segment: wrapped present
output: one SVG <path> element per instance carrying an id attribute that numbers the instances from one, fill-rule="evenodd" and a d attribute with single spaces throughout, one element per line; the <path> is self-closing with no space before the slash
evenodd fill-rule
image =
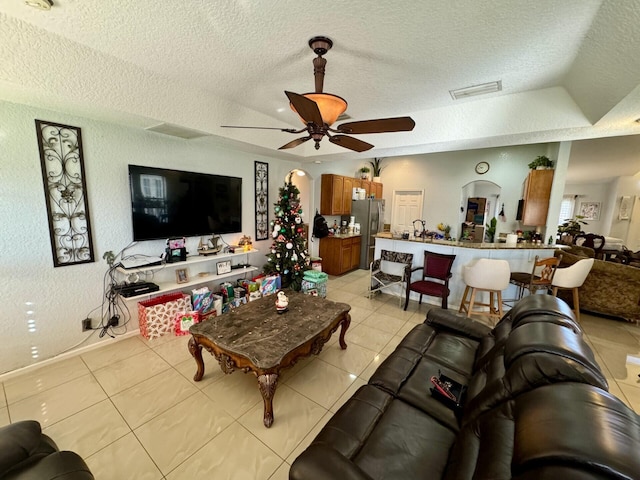
<path id="1" fill-rule="evenodd" d="M 320 282 L 325 281 L 325 283 L 328 279 L 328 274 L 326 273 L 314 270 L 308 270 L 304 272 L 303 277 L 305 279 L 312 281 Z"/>
<path id="2" fill-rule="evenodd" d="M 176 314 L 180 312 L 191 311 L 192 309 L 191 299 L 189 295 L 178 293 L 163 295 L 144 301 L 138 302 L 138 315 L 140 331 L 143 336 L 148 339 L 157 338 L 173 331 Z"/>
<path id="3" fill-rule="evenodd" d="M 234 288 L 233 284 L 229 282 L 224 282 L 219 286 L 221 286 L 221 290 L 223 301 L 223 303 L 227 303 L 232 299 L 233 299 L 235 295 Z"/>
<path id="4" fill-rule="evenodd" d="M 249 293 L 249 299 L 248 297 L 249 302 L 251 302 L 260 299 L 262 296 L 260 292 L 258 291 L 254 291 Z"/>
<path id="5" fill-rule="evenodd" d="M 259 285 L 257 282 L 249 280 L 242 280 L 241 282 L 241 286 L 246 289 L 248 293 L 260 291 L 259 290 Z"/>
<path id="6" fill-rule="evenodd" d="M 232 308 L 236 308 L 242 305 L 247 303 L 247 298 L 243 296 L 244 297 L 234 298 L 231 302 L 231 304 Z"/>
<path id="7" fill-rule="evenodd" d="M 194 310 L 200 313 L 200 315 L 205 315 L 216 308 L 215 301 L 218 296 L 214 293 L 210 291 L 208 287 L 204 287 L 192 290 L 192 298 L 193 310 Z"/>
<path id="8" fill-rule="evenodd" d="M 175 336 L 189 335 L 189 328 L 200 321 L 199 313 L 196 311 L 189 311 L 187 312 L 180 312 L 176 314 L 174 329 Z"/>
<path id="9" fill-rule="evenodd" d="M 267 296 L 276 293 L 281 287 L 281 280 L 280 275 L 270 275 L 272 276 L 267 276 L 263 278 L 260 287 L 260 292 L 262 296 Z"/>
<path id="10" fill-rule="evenodd" d="M 314 270 L 304 271 L 302 283 L 302 292 L 308 294 L 322 297 L 326 297 L 327 291 L 328 274 Z"/>

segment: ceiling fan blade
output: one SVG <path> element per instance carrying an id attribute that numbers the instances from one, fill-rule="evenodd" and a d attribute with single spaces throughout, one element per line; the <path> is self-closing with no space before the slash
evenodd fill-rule
<path id="1" fill-rule="evenodd" d="M 311 139 L 312 137 L 310 136 L 306 136 L 308 137 L 302 137 L 294 140 L 280 147 L 279 146 L 279 150 L 293 148 Z"/>
<path id="2" fill-rule="evenodd" d="M 291 92 L 285 91 L 285 93 L 298 114 L 306 123 L 313 123 L 318 126 L 323 126 L 324 123 L 320 111 L 316 102 L 307 98 L 302 95 Z"/>
<path id="3" fill-rule="evenodd" d="M 355 138 L 344 135 L 334 135 L 329 138 L 330 142 L 335 144 L 352 150 L 358 152 L 362 152 L 373 148 L 373 145 Z"/>
<path id="4" fill-rule="evenodd" d="M 352 134 L 385 133 L 388 132 L 409 131 L 413 130 L 415 123 L 411 117 L 393 117 L 395 118 L 390 118 L 351 122 L 343 123 L 336 128 L 340 132 Z"/>
<path id="5" fill-rule="evenodd" d="M 247 126 L 236 126 L 222 125 L 221 128 L 231 128 L 254 129 L 260 129 L 277 130 L 290 133 L 302 133 L 300 132 L 307 130 L 305 129 L 297 130 L 290 128 L 267 127 Z"/>

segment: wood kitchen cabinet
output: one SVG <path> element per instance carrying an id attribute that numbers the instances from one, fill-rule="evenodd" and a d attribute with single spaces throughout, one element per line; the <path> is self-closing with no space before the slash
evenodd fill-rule
<path id="1" fill-rule="evenodd" d="M 551 190 L 553 180 L 554 170 L 531 170 L 525 181 L 524 188 L 524 204 L 522 216 L 522 224 L 530 226 L 540 226 L 546 224 Z"/>
<path id="2" fill-rule="evenodd" d="M 378 199 L 382 199 L 383 197 L 383 184 L 381 183 L 375 182 L 371 182 L 371 193 L 374 194 L 374 198 Z"/>
<path id="3" fill-rule="evenodd" d="M 321 190 L 320 213 L 323 215 L 340 215 L 344 214 L 344 177 L 339 175 L 327 174 L 323 174 L 321 177 Z"/>
<path id="4" fill-rule="evenodd" d="M 352 270 L 357 269 L 359 265 L 361 246 L 361 235 L 344 237 L 340 236 L 331 236 L 320 239 L 320 245 L 319 254 L 322 259 L 323 271 L 331 275 L 341 275 Z"/>
<path id="5" fill-rule="evenodd" d="M 361 188 L 365 189 L 367 199 L 372 195 L 377 199 L 382 199 L 383 187 L 382 183 L 373 182 L 366 180 L 338 175 L 330 174 L 323 174 L 321 177 L 321 189 L 320 212 L 323 215 L 347 215 L 351 213 L 351 205 L 353 194 L 353 188 Z"/>
<path id="6" fill-rule="evenodd" d="M 351 213 L 351 205 L 353 193 L 354 183 L 355 178 L 347 177 L 343 177 L 343 201 L 342 214 L 346 215 Z"/>
<path id="7" fill-rule="evenodd" d="M 366 198 L 369 198 L 372 192 L 371 193 L 371 188 L 372 182 L 371 182 L 367 180 L 362 180 L 362 187 L 365 191 L 366 195 L 365 194 Z"/>

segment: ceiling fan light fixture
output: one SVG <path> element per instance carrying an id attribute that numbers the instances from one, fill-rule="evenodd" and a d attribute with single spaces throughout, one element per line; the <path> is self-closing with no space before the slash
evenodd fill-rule
<path id="1" fill-rule="evenodd" d="M 346 111 L 348 104 L 343 98 L 329 93 L 307 93 L 301 95 L 315 102 L 318 106 L 324 123 L 330 126 L 337 121 L 338 117 Z M 290 102 L 290 107 L 294 112 L 298 113 L 293 105 Z M 300 116 L 302 123 L 306 125 L 308 123 Z"/>

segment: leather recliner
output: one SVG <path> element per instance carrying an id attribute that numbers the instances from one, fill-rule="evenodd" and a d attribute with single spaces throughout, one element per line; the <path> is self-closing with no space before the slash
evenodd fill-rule
<path id="1" fill-rule="evenodd" d="M 42 433 L 40 423 L 30 420 L 17 422 L 0 428 L 0 480 L 93 480 L 94 478 L 88 467 L 81 457 L 72 451 L 59 451 L 52 439 Z"/>

